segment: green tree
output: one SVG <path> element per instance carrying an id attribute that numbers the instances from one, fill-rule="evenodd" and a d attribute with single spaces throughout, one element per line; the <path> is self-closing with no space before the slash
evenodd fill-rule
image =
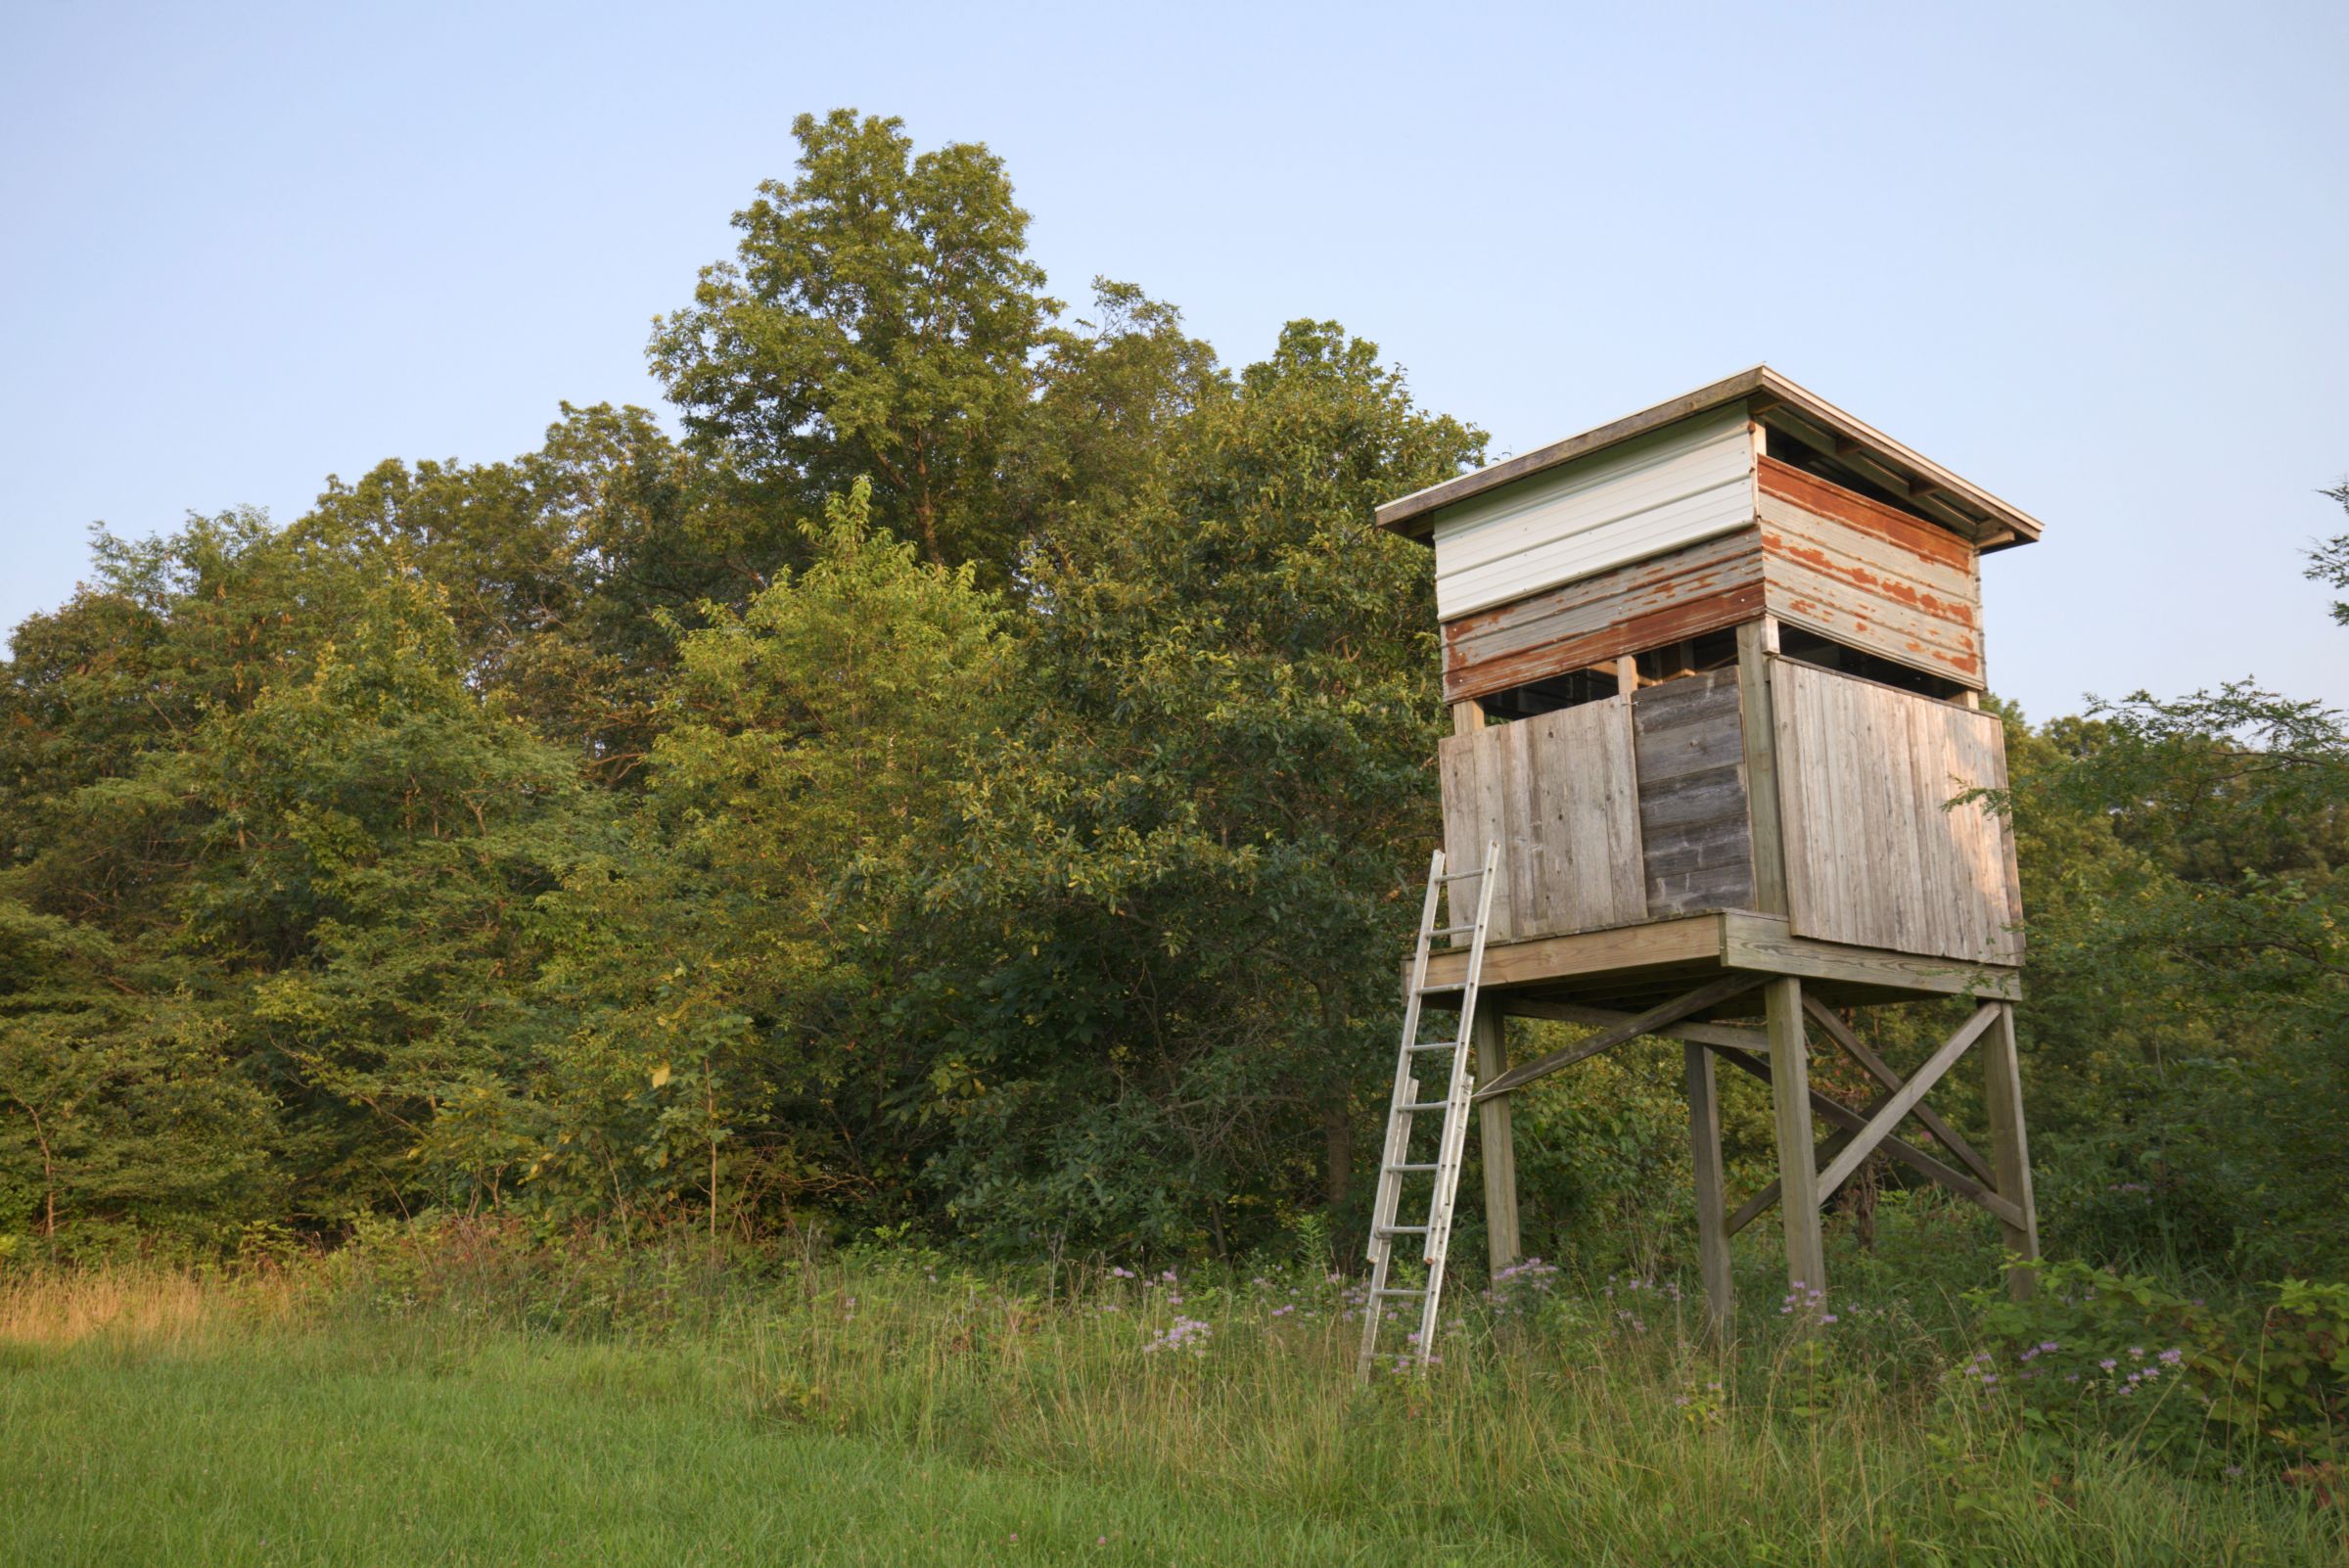
<path id="1" fill-rule="evenodd" d="M 36 913 L 0 889 L 0 1235 L 23 1229 L 54 1243 L 109 1235 L 118 1226 L 216 1240 L 246 1221 L 278 1219 L 284 1198 L 273 1105 L 230 1059 L 217 1023 L 171 987 L 172 966 L 126 952 L 90 927 Z"/>
<path id="2" fill-rule="evenodd" d="M 2228 1267 L 2248 1273 L 2349 1268 L 2349 1234 L 2340 1223 L 2349 1182 L 2329 1109 L 2349 1087 L 2349 720 L 2336 711 L 2241 682 L 2173 700 L 2141 692 L 2027 737 L 2009 728 L 2033 971 L 2033 1004 L 2021 1015 L 2035 1058 L 2035 1143 L 2053 1179 L 2050 1215 L 2071 1245 L 2115 1259 Z"/>
<path id="3" fill-rule="evenodd" d="M 506 463 L 384 462 L 351 485 L 334 480 L 290 535 L 312 550 L 415 569 L 443 589 L 471 680 L 502 695 L 544 733 L 576 746 L 595 777 L 612 784 L 633 779 L 650 753 L 662 686 L 674 664 L 675 640 L 664 618 L 691 623 L 704 603 L 742 605 L 787 564 L 800 542 L 796 531 L 718 483 L 703 463 L 676 447 L 643 409 L 565 406 L 540 448 Z"/>
<path id="4" fill-rule="evenodd" d="M 1171 1247 L 1237 1245 L 1298 1208 L 1343 1196 L 1365 1085 L 1384 1072 L 1413 863 L 1436 829 L 1430 763 L 1438 719 L 1428 565 L 1421 551 L 1369 527 L 1376 502 L 1454 473 L 1482 449 L 1478 433 L 1414 406 L 1401 376 L 1331 323 L 1295 323 L 1271 357 L 1175 423 L 1150 507 L 1067 530 L 1036 562 L 1027 717 L 967 787 L 964 850 L 934 895 L 942 915 L 917 980 L 933 1062 L 931 1113 L 955 1123 L 928 1176 L 961 1225 L 1010 1246 L 1035 1246 L 1052 1237 Z"/>
<path id="5" fill-rule="evenodd" d="M 735 258 L 704 268 L 692 304 L 658 323 L 649 357 L 698 448 L 811 516 L 823 499 L 869 476 L 875 523 L 944 563 L 979 562 L 990 580 L 1002 581 L 1017 548 L 994 467 L 1036 392 L 1034 363 L 1059 307 L 1024 249 L 1028 214 L 1017 206 L 1000 161 L 980 144 L 958 143 L 917 154 L 900 121 L 841 110 L 797 117 L 798 177 L 766 183 L 733 221 L 742 234 Z"/>
<path id="6" fill-rule="evenodd" d="M 964 760 L 998 722 L 1010 653 L 999 605 L 976 584 L 973 567 L 940 568 L 872 524 L 868 488 L 859 483 L 806 530 L 808 565 L 781 576 L 739 614 L 714 608 L 711 624 L 684 637 L 669 724 L 657 745 L 628 863 L 591 867 L 563 903 L 568 954 L 551 983 L 588 1020 L 553 1070 L 578 1184 L 611 1183 L 622 1200 L 645 1205 L 698 1190 L 712 1226 L 728 1208 L 787 1206 L 811 1191 L 902 1202 L 903 1159 L 892 1153 L 886 1111 L 921 1071 L 886 1019 L 898 1000 L 897 959 L 915 872 L 937 859 Z"/>
<path id="7" fill-rule="evenodd" d="M 2310 552 L 2310 564 L 2305 574 L 2308 578 L 2325 582 L 2336 590 L 2349 593 L 2349 532 L 2343 532 L 2322 542 Z M 2324 492 L 2349 512 L 2349 481 Z M 2335 600 L 2331 608 L 2334 621 L 2349 626 L 2349 599 Z"/>

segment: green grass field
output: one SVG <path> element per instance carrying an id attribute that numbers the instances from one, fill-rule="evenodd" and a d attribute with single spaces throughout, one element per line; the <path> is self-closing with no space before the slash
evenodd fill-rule
<path id="1" fill-rule="evenodd" d="M 447 1265 L 334 1259 L 220 1280 L 159 1272 L 21 1276 L 0 1295 L 0 1563 L 17 1564 L 964 1563 L 2277 1564 L 2344 1561 L 2340 1508 L 2306 1488 L 2148 1458 L 2124 1436 L 2056 1440 L 1963 1397 L 1927 1368 L 1924 1327 L 1887 1306 L 1839 1349 L 1760 1333 L 1727 1362 L 1703 1350 L 1667 1295 L 1591 1297 L 1521 1325 L 1469 1311 L 1433 1376 L 1353 1387 L 1343 1301 L 1315 1276 L 1167 1282 L 1057 1275 L 1043 1294 L 916 1265 L 818 1264 L 714 1285 L 678 1264 L 487 1254 Z M 1179 1316 L 1212 1324 L 1199 1351 L 1144 1349 Z"/>

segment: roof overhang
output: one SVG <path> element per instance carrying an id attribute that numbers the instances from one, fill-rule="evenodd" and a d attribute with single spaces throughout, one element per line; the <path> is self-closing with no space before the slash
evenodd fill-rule
<path id="1" fill-rule="evenodd" d="M 1391 501 L 1375 510 L 1377 526 L 1415 538 L 1430 539 L 1439 511 L 1703 413 L 1743 401 L 1755 419 L 1863 477 L 1986 551 L 2035 541 L 2044 530 L 2036 519 L 1954 474 L 1762 364 L 1595 429 Z"/>

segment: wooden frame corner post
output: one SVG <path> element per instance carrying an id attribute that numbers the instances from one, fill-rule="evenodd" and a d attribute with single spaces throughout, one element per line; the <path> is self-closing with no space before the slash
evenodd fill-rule
<path id="1" fill-rule="evenodd" d="M 1726 1208 L 1725 1176 L 1716 1070 L 1711 1049 L 1692 1040 L 1684 1045 L 1700 1265 L 1707 1330 L 1716 1341 L 1727 1341 L 1733 1323 L 1733 1290 Z"/>
<path id="2" fill-rule="evenodd" d="M 1801 981 L 1788 975 L 1771 979 L 1766 988 L 1766 1026 L 1769 1038 L 1787 1276 L 1794 1292 L 1825 1292 L 1825 1279 Z"/>
<path id="3" fill-rule="evenodd" d="M 1998 1002 L 1998 1018 L 1981 1046 L 1985 1073 L 1985 1098 L 1998 1194 L 2018 1210 L 2019 1222 L 2001 1217 L 2002 1235 L 2005 1249 L 2029 1264 L 2040 1258 L 2012 1002 Z M 2017 1300 L 2027 1299 L 2035 1289 L 2036 1272 L 2027 1267 L 2008 1269 L 2007 1280 L 2010 1295 Z"/>

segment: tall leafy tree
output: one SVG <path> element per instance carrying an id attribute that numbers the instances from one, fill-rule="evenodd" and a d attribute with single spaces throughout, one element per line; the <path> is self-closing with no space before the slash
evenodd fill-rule
<path id="1" fill-rule="evenodd" d="M 812 1190 L 903 1208 L 907 1172 L 887 1109 L 920 1083 L 922 1067 L 891 1021 L 907 980 L 898 967 L 918 871 L 943 855 L 954 784 L 1000 720 L 1012 654 L 999 603 L 976 584 L 973 567 L 938 567 L 872 523 L 867 488 L 859 484 L 806 530 L 808 563 L 683 639 L 669 723 L 656 747 L 630 858 L 585 869 L 561 904 L 567 951 L 547 990 L 584 1024 L 555 1060 L 547 1083 L 567 1132 L 575 1186 L 602 1185 L 636 1205 L 698 1197 L 708 1218 L 799 1203 Z"/>
<path id="2" fill-rule="evenodd" d="M 147 1233 L 217 1240 L 246 1222 L 282 1219 L 287 1195 L 274 1105 L 232 1056 L 220 1020 L 184 990 L 185 970 L 159 953 L 112 941 L 95 927 L 34 912 L 10 894 L 0 876 L 0 1236 L 22 1228 L 54 1245 L 112 1239 L 125 1224 Z"/>
<path id="3" fill-rule="evenodd" d="M 734 258 L 704 268 L 692 304 L 658 323 L 649 356 L 697 446 L 762 487 L 787 495 L 806 516 L 860 477 L 870 478 L 874 521 L 942 563 L 979 562 L 990 580 L 1002 580 L 1017 547 L 994 467 L 1032 400 L 1036 357 L 1060 307 L 1043 294 L 1044 274 L 1025 254 L 1028 214 L 1017 206 L 1001 161 L 980 144 L 955 143 L 918 154 L 901 121 L 844 110 L 795 119 L 799 175 L 766 183 L 733 221 L 742 236 Z"/>
<path id="4" fill-rule="evenodd" d="M 2034 974 L 2033 1005 L 2021 1014 L 2035 1057 L 2036 1144 L 2052 1176 L 2054 1222 L 2074 1245 L 2127 1261 L 2184 1262 L 2258 1273 L 2349 1268 L 2349 1242 L 2338 1222 L 2349 1184 L 2329 1110 L 2349 1088 L 2349 716 L 2240 681 L 2174 700 L 2142 692 L 2023 735 L 2009 724 Z M 2321 575 L 2334 545 L 2313 552 L 2312 576 Z"/>
<path id="5" fill-rule="evenodd" d="M 471 681 L 498 693 L 547 734 L 576 746 L 595 776 L 609 784 L 631 780 L 650 753 L 661 687 L 674 664 L 673 623 L 694 623 L 704 604 L 741 605 L 784 568 L 800 544 L 796 530 L 765 508 L 749 504 L 670 440 L 643 409 L 565 406 L 540 448 L 513 460 L 480 464 L 386 461 L 351 484 L 334 481 L 290 535 L 309 549 L 413 568 L 441 587 Z"/>
<path id="6" fill-rule="evenodd" d="M 1482 450 L 1479 433 L 1415 407 L 1400 375 L 1331 323 L 1288 327 L 1275 352 L 1173 429 L 1155 504 L 1068 533 L 1037 563 L 1029 716 L 967 789 L 965 853 L 942 885 L 930 1021 L 938 1109 L 958 1124 L 930 1177 L 963 1225 L 1011 1245 L 1064 1238 L 1227 1247 L 1347 1188 L 1361 1090 L 1380 1071 L 1413 860 L 1435 829 L 1431 761 L 1438 715 L 1425 556 L 1369 525 L 1376 502 L 1454 473 Z"/>

